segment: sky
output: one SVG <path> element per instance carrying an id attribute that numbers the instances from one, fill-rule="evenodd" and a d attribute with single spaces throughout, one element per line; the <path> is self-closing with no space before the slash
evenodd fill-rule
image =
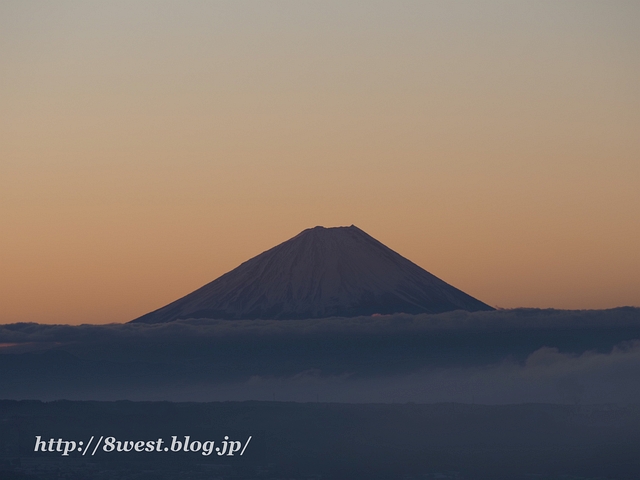
<path id="1" fill-rule="evenodd" d="M 640 303 L 640 3 L 617 1 L 463 2 L 341 1 L 178 1 L 40 2 L 0 1 L 0 322 L 81 323 L 124 322 L 169 303 L 310 226 L 355 225 L 440 278 L 492 306 L 576 309 L 599 309 Z"/>

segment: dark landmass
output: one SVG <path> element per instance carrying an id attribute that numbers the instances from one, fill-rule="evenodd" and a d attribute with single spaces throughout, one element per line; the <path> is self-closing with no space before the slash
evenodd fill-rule
<path id="1" fill-rule="evenodd" d="M 566 480 L 593 479 L 625 480 L 636 479 L 640 468 L 640 404 L 621 407 L 529 404 L 496 406 L 453 404 L 371 404 L 359 405 L 312 403 L 245 402 L 199 403 L 138 402 L 0 401 L 0 478 L 7 479 L 209 479 L 416 479 Z M 134 440 L 189 435 L 193 438 L 254 437 L 245 457 L 205 457 L 197 454 L 129 453 L 61 457 L 59 453 L 33 453 L 36 434 L 46 438 L 87 439 L 93 434 Z"/>
<path id="2" fill-rule="evenodd" d="M 199 289 L 159 309 L 137 318 L 134 322 L 159 323 L 189 318 L 238 319 L 304 319 L 336 316 L 353 317 L 366 315 L 404 313 L 410 314 L 443 312 L 457 310 L 477 311 L 494 309 L 450 285 L 393 251 L 358 228 L 353 226 L 331 228 L 317 227 L 305 230 L 291 239 L 245 262 L 238 267 Z"/>

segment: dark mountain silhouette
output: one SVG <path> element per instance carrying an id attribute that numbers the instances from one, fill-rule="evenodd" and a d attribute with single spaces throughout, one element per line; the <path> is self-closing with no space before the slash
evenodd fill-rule
<path id="1" fill-rule="evenodd" d="M 489 310 L 493 308 L 446 283 L 387 247 L 356 226 L 331 228 L 317 227 L 305 230 L 296 236 L 251 259 L 199 289 L 159 309 L 137 318 L 133 322 L 160 323 L 185 318 L 251 319 L 300 319 L 339 316 L 347 317 L 399 313 L 437 313 L 459 309 L 468 311 Z"/>

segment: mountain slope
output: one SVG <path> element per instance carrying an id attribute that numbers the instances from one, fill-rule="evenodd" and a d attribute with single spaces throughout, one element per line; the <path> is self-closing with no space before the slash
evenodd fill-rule
<path id="1" fill-rule="evenodd" d="M 296 319 L 400 313 L 435 313 L 459 309 L 472 311 L 493 309 L 489 306 L 446 283 L 387 247 L 356 226 L 331 228 L 317 227 L 305 230 L 296 236 L 245 262 L 233 270 L 188 295 L 157 310 L 137 318 L 132 322 L 159 323 L 184 318 L 256 319 Z"/>

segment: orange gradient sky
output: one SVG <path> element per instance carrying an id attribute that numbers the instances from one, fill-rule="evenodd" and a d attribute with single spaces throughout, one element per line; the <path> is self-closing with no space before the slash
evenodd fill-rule
<path id="1" fill-rule="evenodd" d="M 440 278 L 493 306 L 587 309 L 640 304 L 640 2 L 543 1 L 539 2 L 349 2 L 204 2 L 186 1 L 35 2 L 7 1 L 0 3 L 0 323 L 31 321 L 46 323 L 99 323 L 127 321 L 174 300 L 310 226 L 355 225 Z"/>

